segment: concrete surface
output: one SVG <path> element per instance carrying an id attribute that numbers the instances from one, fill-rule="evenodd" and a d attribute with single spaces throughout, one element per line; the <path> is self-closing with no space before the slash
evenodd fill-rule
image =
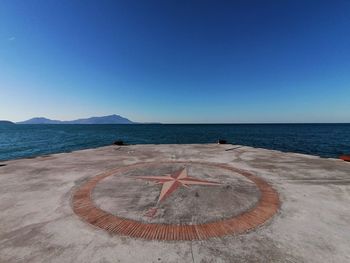
<path id="1" fill-rule="evenodd" d="M 350 164 L 340 160 L 319 158 L 312 156 L 229 145 L 158 145 L 112 146 L 34 158 L 0 162 L 5 166 L 0 166 L 0 262 L 206 262 L 350 262 Z M 105 231 L 89 225 L 72 212 L 71 197 L 74 189 L 90 178 L 114 168 L 141 162 L 156 162 L 160 164 L 166 161 L 190 161 L 222 163 L 248 171 L 270 183 L 279 193 L 281 204 L 279 212 L 264 225 L 245 234 L 228 236 L 199 241 L 149 241 L 112 235 Z M 189 190 L 182 188 L 162 204 L 160 214 L 154 218 L 155 222 L 173 222 L 184 221 L 189 223 L 216 220 L 237 214 L 255 204 L 259 195 L 253 185 L 243 179 L 219 170 L 210 171 L 200 166 L 192 168 L 195 176 L 204 179 L 218 180 L 224 184 L 216 188 L 194 187 Z M 139 220 L 150 220 L 140 216 L 140 211 L 146 210 L 149 204 L 157 199 L 160 188 L 146 181 L 133 181 L 129 176 L 145 175 L 145 171 L 132 171 L 120 180 L 115 177 L 109 177 L 96 186 L 93 196 L 96 204 L 111 212 L 122 216 Z M 159 175 L 166 171 L 177 168 L 164 166 L 153 171 Z"/>
<path id="2" fill-rule="evenodd" d="M 93 199 L 96 205 L 106 211 L 123 218 L 128 218 L 147 223 L 186 224 L 194 224 L 210 222 L 225 219 L 238 215 L 247 210 L 255 206 L 259 199 L 259 192 L 257 187 L 246 178 L 223 169 L 200 164 L 192 164 L 189 168 L 189 172 L 193 177 L 205 180 L 210 180 L 222 183 L 221 185 L 209 187 L 196 186 L 186 187 L 180 187 L 166 199 L 158 205 L 157 215 L 151 218 L 145 215 L 150 208 L 156 207 L 161 185 L 151 182 L 134 179 L 139 176 L 152 175 L 160 176 L 182 168 L 183 164 L 156 164 L 144 169 L 132 169 L 127 173 L 121 174 L 124 176 L 116 176 L 108 177 L 98 184 L 93 193 Z"/>

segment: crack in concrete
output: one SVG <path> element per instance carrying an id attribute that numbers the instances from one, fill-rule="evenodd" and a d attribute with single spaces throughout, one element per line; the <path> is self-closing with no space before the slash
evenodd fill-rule
<path id="1" fill-rule="evenodd" d="M 192 259 L 192 262 L 195 263 L 194 258 L 193 251 L 192 242 L 190 242 L 190 247 Z"/>

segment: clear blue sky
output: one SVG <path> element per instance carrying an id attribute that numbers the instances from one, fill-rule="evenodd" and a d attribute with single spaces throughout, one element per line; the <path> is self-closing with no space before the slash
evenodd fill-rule
<path id="1" fill-rule="evenodd" d="M 112 114 L 120 114 L 136 121 L 187 122 L 350 122 L 350 1 L 310 1 L 304 0 L 248 1 L 171 1 L 133 0 L 123 1 L 23 0 L 0 0 L 0 118 L 18 121 L 38 116 L 67 120 L 76 118 Z"/>

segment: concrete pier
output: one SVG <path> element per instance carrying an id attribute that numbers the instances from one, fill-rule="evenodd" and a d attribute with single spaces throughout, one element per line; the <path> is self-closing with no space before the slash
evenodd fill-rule
<path id="1" fill-rule="evenodd" d="M 151 262 L 350 262 L 350 164 L 341 160 L 320 158 L 315 156 L 281 152 L 236 145 L 203 144 L 199 145 L 148 145 L 112 146 L 24 159 L 0 162 L 0 262 Z"/>

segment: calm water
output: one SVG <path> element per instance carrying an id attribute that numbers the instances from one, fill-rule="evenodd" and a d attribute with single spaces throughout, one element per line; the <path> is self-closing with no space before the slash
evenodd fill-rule
<path id="1" fill-rule="evenodd" d="M 207 143 L 214 143 L 220 138 L 226 139 L 230 143 L 277 150 L 310 154 L 326 157 L 335 157 L 343 153 L 350 153 L 350 124 L 216 124 L 164 125 L 147 125 L 0 125 L 0 160 L 4 160 L 27 157 L 60 152 L 67 152 L 75 150 L 109 145 L 115 140 L 120 139 L 130 144 Z"/>

